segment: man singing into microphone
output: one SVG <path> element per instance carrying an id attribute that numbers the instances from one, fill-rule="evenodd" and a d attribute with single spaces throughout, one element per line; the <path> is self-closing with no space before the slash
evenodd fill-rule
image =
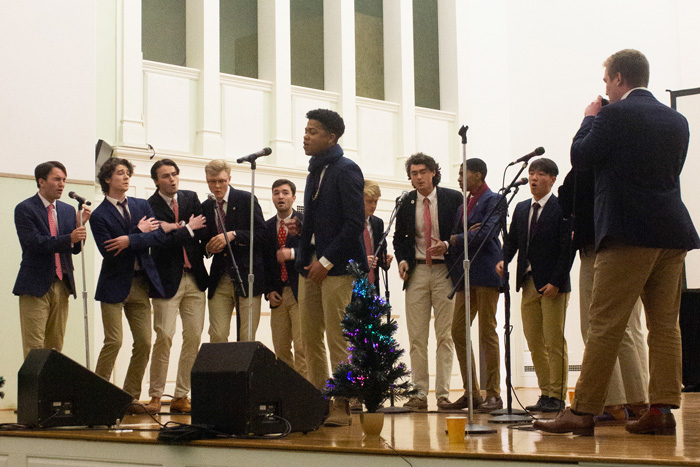
<path id="1" fill-rule="evenodd" d="M 261 298 L 265 288 L 263 257 L 266 227 L 261 209 L 256 198 L 254 205 L 254 237 L 253 270 L 256 277 L 253 285 L 252 324 L 249 320 L 248 277 L 250 269 L 249 248 L 251 239 L 250 232 L 250 192 L 236 189 L 231 186 L 230 166 L 223 158 L 210 161 L 205 167 L 206 180 L 214 199 L 209 198 L 202 203 L 202 210 L 206 220 L 206 233 L 205 238 L 207 255 L 213 256 L 208 286 L 209 332 L 211 342 L 227 342 L 229 337 L 232 314 L 234 307 L 239 318 L 240 328 L 237 334 L 238 341 L 253 341 L 260 320 Z M 241 286 L 245 296 L 234 287 L 235 272 L 224 234 L 228 237 L 233 254 L 242 282 Z M 223 220 L 223 227 L 219 220 Z"/>
<path id="2" fill-rule="evenodd" d="M 68 301 L 69 293 L 76 297 L 76 292 L 71 254 L 79 254 L 82 241 L 86 239 L 86 229 L 84 225 L 90 217 L 90 210 L 85 206 L 82 215 L 82 226 L 76 227 L 79 220 L 73 207 L 59 200 L 65 187 L 66 179 L 66 167 L 58 161 L 50 161 L 38 165 L 35 169 L 35 177 L 38 189 L 37 194 L 18 204 L 15 209 L 15 224 L 22 251 L 22 260 L 13 291 L 19 298 L 20 319 L 24 358 L 33 349 L 51 348 L 62 351 L 69 306 Z"/>

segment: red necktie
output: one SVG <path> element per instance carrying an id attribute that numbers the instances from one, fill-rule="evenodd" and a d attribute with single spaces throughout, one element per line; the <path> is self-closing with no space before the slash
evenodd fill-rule
<path id="1" fill-rule="evenodd" d="M 373 255 L 374 251 L 373 244 L 370 235 L 368 227 L 369 227 L 368 222 L 367 222 L 364 229 L 364 240 L 367 256 Z M 368 278 L 370 283 L 373 284 L 375 283 L 375 269 L 370 263 L 369 265 L 370 269 Z"/>
<path id="2" fill-rule="evenodd" d="M 176 223 L 180 222 L 179 221 L 179 207 L 176 198 L 172 198 L 172 209 L 174 213 Z M 184 246 L 182 247 L 184 259 L 184 265 L 186 269 L 191 269 L 191 264 L 189 260 Z"/>
<path id="3" fill-rule="evenodd" d="M 286 242 L 287 232 L 285 225 L 284 220 L 280 220 L 280 223 L 278 233 L 278 245 L 280 249 L 284 248 Z M 288 274 L 285 262 L 280 264 L 281 279 L 284 284 L 288 279 Z"/>
<path id="4" fill-rule="evenodd" d="M 48 220 L 50 231 L 51 237 L 58 237 L 58 231 L 56 223 L 54 216 L 54 205 L 49 203 L 48 210 Z M 55 253 L 55 265 L 56 275 L 60 281 L 63 277 L 59 253 Z"/>
<path id="5" fill-rule="evenodd" d="M 426 264 L 432 266 L 432 258 L 429 249 L 431 247 L 432 239 L 432 223 L 430 209 L 430 200 L 426 197 L 423 201 L 424 207 L 423 211 L 424 231 L 424 236 L 426 247 Z"/>

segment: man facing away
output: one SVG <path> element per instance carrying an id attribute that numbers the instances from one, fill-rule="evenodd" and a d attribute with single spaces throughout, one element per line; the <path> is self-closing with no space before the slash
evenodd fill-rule
<path id="1" fill-rule="evenodd" d="M 570 291 L 569 271 L 571 267 L 571 228 L 564 219 L 557 198 L 551 191 L 559 170 L 551 159 L 541 158 L 531 162 L 529 169 L 529 182 L 532 198 L 516 204 L 505 246 L 508 263 L 518 251 L 516 290 L 522 289 L 521 309 L 523 329 L 531 355 L 541 394 L 536 404 L 525 408 L 530 411 L 557 412 L 564 409 L 567 390 L 568 368 L 567 346 L 564 331 L 565 320 Z M 504 272 L 504 264 L 501 260 L 495 268 L 501 277 Z"/>
<path id="2" fill-rule="evenodd" d="M 302 336 L 306 358 L 308 378 L 318 389 L 323 389 L 330 374 L 325 350 L 324 331 L 327 340 L 332 369 L 348 357 L 347 342 L 343 334 L 341 322 L 352 296 L 353 277 L 347 269 L 350 260 L 359 264 L 361 269 L 368 270 L 364 248 L 360 240 L 364 223 L 363 190 L 364 179 L 360 168 L 351 160 L 343 156 L 343 151 L 338 142 L 345 129 L 343 119 L 335 112 L 324 108 L 308 111 L 303 147 L 306 154 L 311 157 L 304 195 L 304 222 L 296 264 L 299 274 L 299 306 L 302 324 Z M 324 423 L 328 426 L 342 426 L 351 424 L 350 408 L 348 399 L 332 400 L 329 416 Z"/>
<path id="3" fill-rule="evenodd" d="M 291 180 L 279 179 L 272 183 L 272 198 L 277 214 L 266 221 L 267 247 L 265 253 L 266 298 L 269 302 L 271 315 L 271 331 L 274 350 L 277 356 L 303 376 L 307 376 L 305 356 L 301 333 L 301 323 L 298 304 L 298 273 L 294 267 L 299 243 L 298 226 L 303 220 L 303 214 L 292 208 L 296 198 L 296 186 Z"/>
<path id="4" fill-rule="evenodd" d="M 264 277 L 263 254 L 265 235 L 265 221 L 256 197 L 254 201 L 254 234 L 253 271 L 256 276 L 253 285 L 252 314 L 249 309 L 248 275 L 251 268 L 249 251 L 251 239 L 250 225 L 251 193 L 231 186 L 230 164 L 222 159 L 210 161 L 205 167 L 206 181 L 215 199 L 207 199 L 202 204 L 203 213 L 206 218 L 206 254 L 213 257 L 210 272 L 208 288 L 210 332 L 210 342 L 227 342 L 230 331 L 232 312 L 235 307 L 240 321 L 240 328 L 237 335 L 239 341 L 253 341 L 260 320 L 261 300 L 265 285 Z M 244 293 L 237 290 L 233 282 L 235 275 L 224 232 L 228 239 L 240 276 Z M 222 226 L 218 219 L 223 219 Z M 248 319 L 252 315 L 252 322 Z"/>
<path id="5" fill-rule="evenodd" d="M 166 235 L 155 219 L 150 206 L 146 200 L 126 196 L 134 167 L 128 160 L 120 158 L 110 158 L 102 165 L 97 176 L 106 199 L 95 209 L 90 221 L 94 239 L 103 259 L 94 300 L 100 301 L 104 331 L 104 343 L 97 361 L 95 373 L 106 379 L 110 378 L 122 341 L 122 309 L 128 321 L 133 337 L 132 354 L 125 379 L 123 389 L 138 401 L 141 391 L 141 386 L 151 348 L 151 305 L 148 292 L 153 288 L 162 295 L 164 291 L 152 257 L 149 252 L 150 248 L 161 244 Z M 133 405 L 129 409 L 131 413 L 145 412 L 145 406 Z"/>
<path id="6" fill-rule="evenodd" d="M 470 265 L 469 271 L 470 293 L 470 326 L 478 313 L 479 319 L 479 344 L 484 353 L 487 379 L 485 401 L 481 398 L 476 370 L 473 350 L 471 354 L 473 407 L 482 412 L 489 412 L 502 408 L 503 404 L 500 395 L 500 352 L 496 315 L 502 280 L 495 270 L 496 265 L 502 257 L 501 247 L 498 236 L 499 211 L 494 209 L 499 199 L 498 195 L 490 190 L 485 180 L 487 169 L 485 162 L 478 158 L 471 158 L 466 161 L 467 216 L 468 226 L 467 236 Z M 463 409 L 468 407 L 468 388 L 466 350 L 466 309 L 462 261 L 464 257 L 464 204 L 458 211 L 450 240 L 450 270 L 453 283 L 457 288 L 452 329 L 452 336 L 460 367 L 465 394 L 445 409 Z M 464 170 L 461 166 L 458 179 L 460 187 L 464 188 Z"/>
<path id="7" fill-rule="evenodd" d="M 65 166 L 57 161 L 49 161 L 38 165 L 35 169 L 35 178 L 38 189 L 37 194 L 19 203 L 15 209 L 15 224 L 22 251 L 22 260 L 13 291 L 19 298 L 20 321 L 24 358 L 33 349 L 51 348 L 61 351 L 63 344 L 69 307 L 68 302 L 69 293 L 76 297 L 76 292 L 71 254 L 80 253 L 81 241 L 86 240 L 86 229 L 84 225 L 90 217 L 90 209 L 84 206 L 81 226 L 75 227 L 79 220 L 73 207 L 59 200 L 65 187 L 67 174 Z"/>
<path id="8" fill-rule="evenodd" d="M 188 396 L 190 388 L 190 373 L 199 348 L 204 321 L 206 299 L 204 291 L 207 285 L 208 275 L 203 263 L 204 246 L 202 240 L 204 233 L 205 221 L 197 194 L 192 191 L 179 189 L 179 168 L 175 162 L 169 159 L 163 159 L 153 164 L 150 174 L 158 190 L 147 200 L 166 235 L 163 245 L 152 248 L 152 253 L 165 293 L 161 295 L 151 288 L 151 294 L 154 313 L 154 329 L 156 336 L 151 358 L 149 395 L 151 399 L 146 409 L 153 414 L 161 411 L 161 400 L 165 387 L 173 337 L 176 330 L 176 321 L 178 313 L 182 321 L 182 346 L 178 365 L 175 389 L 170 405 L 170 413 L 190 413 L 191 405 Z"/>
<path id="9" fill-rule="evenodd" d="M 652 407 L 639 420 L 626 422 L 627 431 L 639 434 L 675 434 L 676 423 L 671 410 L 680 406 L 682 378 L 680 329 L 678 324 L 684 259 L 687 251 L 700 247 L 700 240 L 681 197 L 680 174 L 688 151 L 689 131 L 687 120 L 680 114 L 661 103 L 646 89 L 649 79 L 649 62 L 640 51 L 626 49 L 611 55 L 604 63 L 604 80 L 610 104 L 602 108 L 600 96 L 586 108 L 583 122 L 572 143 L 571 160 L 574 169 L 593 169 L 595 179 L 595 198 L 594 202 L 596 255 L 593 291 L 589 313 L 589 330 L 581 370 L 572 406 L 553 420 L 535 422 L 535 428 L 552 432 L 571 432 L 590 435 L 594 433 L 593 416 L 603 412 L 606 392 L 630 315 L 640 294 L 644 305 L 648 330 L 649 360 L 649 401 Z"/>
<path id="10" fill-rule="evenodd" d="M 409 352 L 413 376 L 413 383 L 419 394 L 406 401 L 405 407 L 415 410 L 426 410 L 429 389 L 428 342 L 431 315 L 434 310 L 434 324 L 436 340 L 436 395 L 438 408 L 441 409 L 449 404 L 449 382 L 451 374 L 454 348 L 451 332 L 454 303 L 449 297 L 452 287 L 445 262 L 454 219 L 463 198 L 460 192 L 438 186 L 441 176 L 439 164 L 429 155 L 417 153 L 408 158 L 405 165 L 407 175 L 415 189 L 411 191 L 407 199 L 398 210 L 393 244 L 400 276 L 404 280 L 406 319 L 410 348 Z"/>

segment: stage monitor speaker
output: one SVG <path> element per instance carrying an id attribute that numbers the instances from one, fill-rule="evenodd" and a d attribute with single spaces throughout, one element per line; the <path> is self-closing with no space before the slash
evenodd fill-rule
<path id="1" fill-rule="evenodd" d="M 49 349 L 35 349 L 30 351 L 18 373 L 18 396 L 17 419 L 19 424 L 46 428 L 57 426 L 108 426 L 115 425 L 118 419 L 122 419 L 132 401 L 133 397 L 76 362 L 55 350 Z"/>
<path id="2" fill-rule="evenodd" d="M 700 392 L 700 359 L 697 358 L 700 353 L 700 290 L 696 289 L 690 289 L 682 293 L 679 317 L 679 324 L 681 332 L 682 346 L 682 382 L 684 387 L 683 392 Z"/>
<path id="3" fill-rule="evenodd" d="M 324 396 L 311 383 L 281 360 L 260 342 L 233 342 L 229 343 L 206 343 L 202 345 L 194 364 L 191 375 L 192 423 L 198 425 L 208 425 L 220 432 L 239 435 L 262 435 L 285 432 L 288 428 L 282 418 L 290 423 L 292 432 L 307 432 L 317 429 L 323 420 L 327 405 Z"/>

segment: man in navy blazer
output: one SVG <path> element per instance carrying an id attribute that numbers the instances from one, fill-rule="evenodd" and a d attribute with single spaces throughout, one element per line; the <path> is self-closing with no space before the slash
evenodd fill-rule
<path id="1" fill-rule="evenodd" d="M 531 355 L 541 393 L 537 404 L 527 407 L 528 411 L 558 412 L 564 408 L 567 389 L 568 365 L 567 346 L 564 331 L 566 312 L 571 288 L 569 276 L 572 260 L 570 224 L 564 218 L 557 198 L 551 191 L 559 170 L 551 159 L 541 158 L 531 162 L 529 169 L 529 181 L 532 198 L 518 203 L 513 214 L 511 225 L 505 242 L 506 258 L 509 263 L 518 251 L 516 282 L 516 290 L 522 289 L 521 309 L 523 329 Z M 497 264 L 498 274 L 503 275 L 503 260 Z"/>
<path id="2" fill-rule="evenodd" d="M 209 161 L 205 168 L 206 180 L 215 200 L 207 199 L 202 204 L 202 210 L 206 220 L 206 253 L 213 258 L 211 265 L 208 289 L 210 327 L 209 328 L 210 342 L 228 342 L 233 308 L 236 308 L 240 328 L 236 334 L 239 341 L 254 341 L 260 318 L 261 301 L 265 286 L 263 255 L 265 247 L 265 221 L 256 197 L 254 205 L 253 271 L 254 275 L 252 307 L 252 322 L 249 322 L 250 309 L 248 305 L 250 260 L 249 248 L 251 239 L 250 230 L 250 213 L 251 209 L 250 192 L 237 189 L 231 186 L 230 165 L 223 159 Z M 232 263 L 221 227 L 214 210 L 218 210 L 224 219 L 224 226 L 241 279 L 243 292 L 235 290 L 233 282 L 234 276 Z"/>
<path id="3" fill-rule="evenodd" d="M 378 255 L 375 263 L 374 252 L 379 248 L 379 244 L 384 231 L 384 223 L 382 219 L 374 215 L 377 207 L 378 201 L 381 196 L 381 190 L 378 184 L 371 180 L 365 180 L 364 189 L 364 203 L 366 219 L 362 239 L 366 252 L 368 264 L 371 269 L 369 275 L 369 279 L 375 286 L 378 294 L 380 294 L 380 269 L 387 271 L 389 268 L 393 259 L 392 255 L 387 253 L 386 241 Z"/>
<path id="4" fill-rule="evenodd" d="M 471 354 L 473 407 L 482 412 L 489 412 L 502 408 L 503 403 L 500 394 L 500 351 L 496 316 L 498 299 L 501 291 L 502 281 L 495 269 L 496 264 L 502 259 L 501 245 L 498 236 L 499 210 L 494 209 L 499 200 L 499 196 L 490 190 L 485 180 L 487 169 L 486 163 L 478 158 L 469 158 L 467 162 L 466 177 L 461 166 L 458 180 L 461 188 L 466 178 L 468 227 L 467 234 L 469 259 L 470 307 L 470 326 L 478 313 L 479 319 L 479 343 L 483 353 L 487 377 L 485 402 L 481 397 L 473 350 Z M 462 262 L 464 258 L 464 204 L 458 211 L 450 240 L 450 252 L 448 260 L 453 286 L 457 287 L 452 329 L 452 336 L 460 367 L 465 394 L 446 408 L 453 409 L 468 408 L 468 389 L 466 333 L 466 298 Z M 479 254 L 474 257 L 478 249 Z"/>
<path id="5" fill-rule="evenodd" d="M 405 406 L 414 410 L 426 410 L 429 387 L 428 340 L 431 314 L 433 310 L 436 341 L 436 373 L 435 392 L 439 410 L 449 404 L 449 390 L 454 348 L 451 331 L 454 308 L 454 301 L 449 298 L 452 286 L 446 265 L 450 237 L 455 216 L 464 198 L 459 191 L 438 186 L 441 176 L 439 164 L 429 155 L 418 153 L 408 158 L 405 164 L 407 176 L 415 188 L 398 210 L 393 244 L 400 276 L 404 281 L 407 327 L 410 345 L 410 356 L 414 384 L 420 393 L 406 402 Z"/>
<path id="6" fill-rule="evenodd" d="M 343 151 L 338 141 L 345 131 L 344 121 L 336 112 L 325 109 L 317 109 L 308 112 L 303 146 L 306 154 L 311 156 L 304 196 L 304 224 L 295 265 L 301 276 L 299 280 L 299 306 L 302 322 L 302 338 L 304 343 L 309 381 L 319 389 L 324 388 L 329 372 L 324 343 L 324 329 L 327 338 L 331 365 L 333 369 L 348 356 L 347 343 L 340 324 L 352 295 L 352 284 L 354 279 L 347 269 L 350 260 L 359 264 L 361 269 L 367 271 L 367 261 L 361 237 L 364 220 L 363 189 L 364 179 L 361 169 L 351 160 L 343 156 Z M 334 400 L 325 423 L 329 426 L 342 426 L 351 424 L 349 400 Z"/>
<path id="7" fill-rule="evenodd" d="M 272 198 L 277 214 L 266 221 L 266 233 L 265 268 L 266 290 L 265 297 L 269 301 L 271 317 L 270 322 L 274 350 L 277 356 L 300 374 L 306 377 L 306 364 L 301 332 L 301 322 L 298 305 L 298 273 L 295 268 L 295 261 L 299 240 L 299 228 L 304 216 L 292 207 L 296 197 L 296 186 L 291 180 L 279 179 L 272 183 Z"/>
<path id="8" fill-rule="evenodd" d="M 204 248 L 205 221 L 197 194 L 192 191 L 179 189 L 179 167 L 172 159 L 163 159 L 154 163 L 151 169 L 151 176 L 158 190 L 148 200 L 155 216 L 166 233 L 164 244 L 152 248 L 152 255 L 165 292 L 162 296 L 153 287 L 151 291 L 156 337 L 151 358 L 149 395 L 151 399 L 146 409 L 152 413 L 160 413 L 162 396 L 165 389 L 171 349 L 178 313 L 182 322 L 182 343 L 173 398 L 169 408 L 171 413 L 191 413 L 191 405 L 187 396 L 190 390 L 190 373 L 199 348 L 204 323 L 206 298 L 204 292 L 207 286 L 208 274 L 203 262 Z"/>
<path id="9" fill-rule="evenodd" d="M 650 368 L 649 395 L 651 409 L 638 420 L 627 422 L 626 431 L 643 434 L 674 434 L 676 424 L 671 409 L 680 406 L 682 381 L 680 332 L 678 324 L 684 258 L 688 250 L 700 247 L 700 240 L 682 200 L 679 177 L 688 151 L 689 131 L 687 120 L 677 112 L 658 102 L 646 88 L 649 78 L 649 62 L 640 51 L 625 49 L 614 54 L 605 61 L 604 81 L 610 104 L 602 108 L 600 96 L 586 108 L 583 122 L 573 141 L 570 158 L 574 169 L 594 169 L 595 197 L 594 203 L 596 254 L 593 294 L 589 314 L 589 332 L 575 398 L 570 409 L 549 423 L 535 422 L 537 428 L 547 431 L 594 434 L 593 415 L 602 413 L 607 389 L 624 332 L 637 298 L 641 294 L 647 321 Z"/>
<path id="10" fill-rule="evenodd" d="M 106 199 L 95 209 L 90 221 L 92 233 L 103 260 L 94 299 L 100 301 L 104 331 L 104 343 L 97 361 L 95 373 L 109 380 L 122 343 L 122 309 L 128 321 L 134 341 L 123 389 L 138 401 L 141 391 L 141 387 L 151 348 L 151 306 L 148 293 L 152 287 L 160 295 L 165 294 L 149 248 L 163 243 L 165 235 L 146 200 L 126 196 L 134 167 L 128 160 L 120 158 L 109 158 L 100 169 L 97 176 Z M 129 412 L 136 413 L 145 411 L 144 406 L 132 405 Z"/>
<path id="11" fill-rule="evenodd" d="M 15 209 L 15 224 L 22 251 L 22 260 L 13 291 L 19 298 L 20 319 L 24 358 L 33 349 L 52 348 L 61 351 L 63 343 L 68 312 L 68 295 L 76 295 L 71 254 L 80 253 L 81 242 L 87 238 L 84 223 L 90 218 L 90 209 L 84 206 L 81 226 L 77 227 L 76 211 L 72 206 L 59 201 L 66 184 L 66 170 L 64 165 L 57 161 L 50 161 L 38 165 L 35 169 L 35 177 L 38 189 L 37 194 L 18 204 Z M 51 223 L 56 229 L 52 232 Z"/>

